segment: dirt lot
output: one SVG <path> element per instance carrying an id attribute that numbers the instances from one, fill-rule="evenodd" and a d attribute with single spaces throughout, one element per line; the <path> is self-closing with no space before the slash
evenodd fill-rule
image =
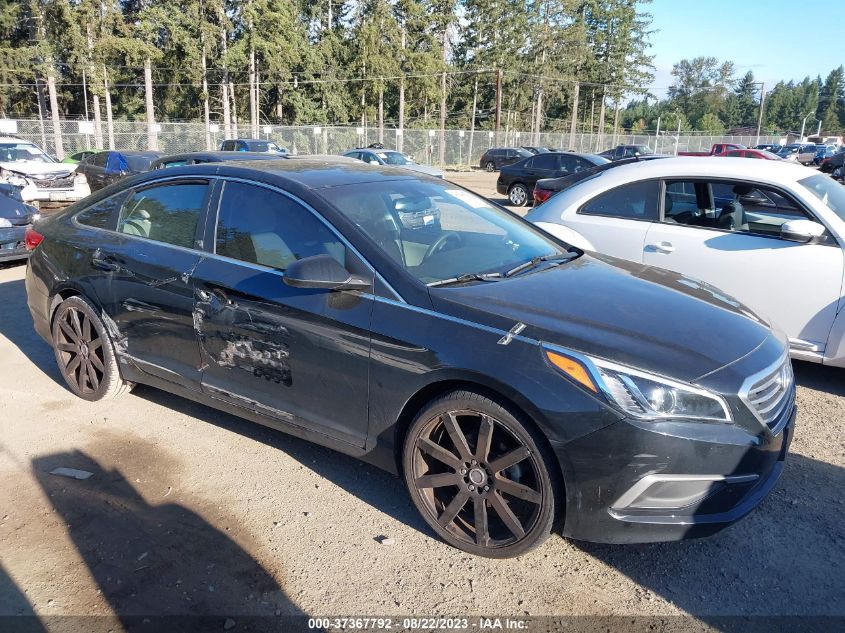
<path id="1" fill-rule="evenodd" d="M 118 400 L 93 405 L 73 397 L 63 385 L 50 348 L 33 331 L 25 302 L 23 265 L 0 268 L 0 615 L 99 615 L 198 614 L 220 616 L 211 630 L 241 630 L 244 617 L 252 615 L 598 615 L 692 615 L 715 629 L 725 628 L 718 615 L 845 615 L 845 493 L 845 371 L 798 363 L 800 413 L 790 458 L 779 486 L 757 511 L 734 527 L 706 540 L 624 547 L 599 546 L 552 538 L 538 550 L 520 559 L 500 562 L 467 556 L 435 539 L 414 510 L 399 480 L 347 457 L 150 388 L 140 388 Z M 454 179 L 486 193 L 495 184 L 495 174 L 472 174 Z M 58 466 L 86 469 L 95 474 L 84 482 L 48 474 Z M 390 536 L 394 544 L 380 544 L 380 536 Z"/>

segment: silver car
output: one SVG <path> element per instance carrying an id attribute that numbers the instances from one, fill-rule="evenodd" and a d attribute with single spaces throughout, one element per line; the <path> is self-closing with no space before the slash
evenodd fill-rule
<path id="1" fill-rule="evenodd" d="M 343 156 L 353 158 L 364 162 L 370 164 L 393 166 L 440 178 L 444 177 L 443 172 L 438 169 L 425 165 L 418 164 L 406 155 L 398 151 L 372 148 L 359 148 L 344 153 Z"/>

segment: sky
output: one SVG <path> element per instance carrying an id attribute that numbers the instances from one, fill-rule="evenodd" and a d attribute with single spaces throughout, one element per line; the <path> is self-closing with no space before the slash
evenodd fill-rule
<path id="1" fill-rule="evenodd" d="M 819 75 L 824 79 L 831 70 L 845 61 L 841 44 L 842 28 L 845 24 L 845 0 L 654 0 L 642 7 L 653 16 L 650 54 L 654 55 L 655 77 L 650 91 L 662 99 L 672 82 L 671 71 L 673 64 L 681 60 L 701 56 L 713 56 L 722 61 L 734 61 L 738 77 L 751 70 L 757 81 L 765 81 L 767 92 L 779 80 L 798 80 Z"/>

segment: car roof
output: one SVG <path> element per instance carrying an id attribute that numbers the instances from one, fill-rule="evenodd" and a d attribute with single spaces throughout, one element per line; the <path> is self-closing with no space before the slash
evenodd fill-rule
<path id="1" fill-rule="evenodd" d="M 251 177 L 273 182 L 283 187 L 292 185 L 311 190 L 351 184 L 391 181 L 429 180 L 442 184 L 443 180 L 429 177 L 419 173 L 388 166 L 372 165 L 360 161 L 334 156 L 303 156 L 291 158 L 276 158 L 271 160 L 227 162 L 168 168 L 168 173 L 190 175 Z"/>
<path id="2" fill-rule="evenodd" d="M 147 156 L 159 158 L 163 155 L 161 152 L 150 150 L 103 150 L 106 151 L 113 151 L 117 153 L 121 154 L 125 156 Z"/>
<path id="3" fill-rule="evenodd" d="M 744 158 L 693 156 L 689 157 L 672 157 L 659 160 L 637 161 L 600 172 L 599 178 L 603 189 L 627 183 L 633 181 L 660 178 L 722 178 L 734 180 L 738 179 L 777 184 L 785 181 L 794 182 L 810 176 L 816 173 L 803 166 L 785 161 L 754 161 Z M 588 179 L 572 187 L 571 191 L 590 184 L 595 179 Z"/>
<path id="4" fill-rule="evenodd" d="M 215 160 L 220 162 L 227 161 L 256 160 L 277 160 L 278 156 L 262 152 L 242 152 L 220 151 L 205 151 L 203 152 L 192 152 L 162 156 L 157 162 L 162 162 L 197 159 Z"/>

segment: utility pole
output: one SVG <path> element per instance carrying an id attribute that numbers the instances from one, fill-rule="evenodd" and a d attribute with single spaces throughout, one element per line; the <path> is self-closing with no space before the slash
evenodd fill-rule
<path id="1" fill-rule="evenodd" d="M 577 121 L 579 101 L 579 91 L 580 85 L 576 82 L 574 86 L 572 113 L 570 131 L 570 150 L 574 147 L 573 143 L 574 137 L 577 132 Z"/>
<path id="2" fill-rule="evenodd" d="M 755 145 L 759 145 L 760 141 L 761 131 L 762 124 L 764 111 L 765 93 L 765 83 L 761 81 L 760 98 L 760 104 L 757 129 L 756 140 Z"/>
<path id="3" fill-rule="evenodd" d="M 144 63 L 145 93 L 145 100 L 148 144 L 148 150 L 158 151 L 158 143 L 154 111 L 153 90 L 151 68 L 151 59 L 147 57 Z"/>
<path id="4" fill-rule="evenodd" d="M 468 150 L 468 164 L 471 164 L 472 158 L 473 142 L 475 130 L 476 113 L 478 89 L 478 72 L 477 70 L 474 79 L 473 95 L 469 143 Z"/>
<path id="5" fill-rule="evenodd" d="M 502 102 L 502 69 L 497 69 L 496 82 L 496 99 L 495 122 L 495 142 L 497 146 L 500 144 L 501 110 Z"/>

